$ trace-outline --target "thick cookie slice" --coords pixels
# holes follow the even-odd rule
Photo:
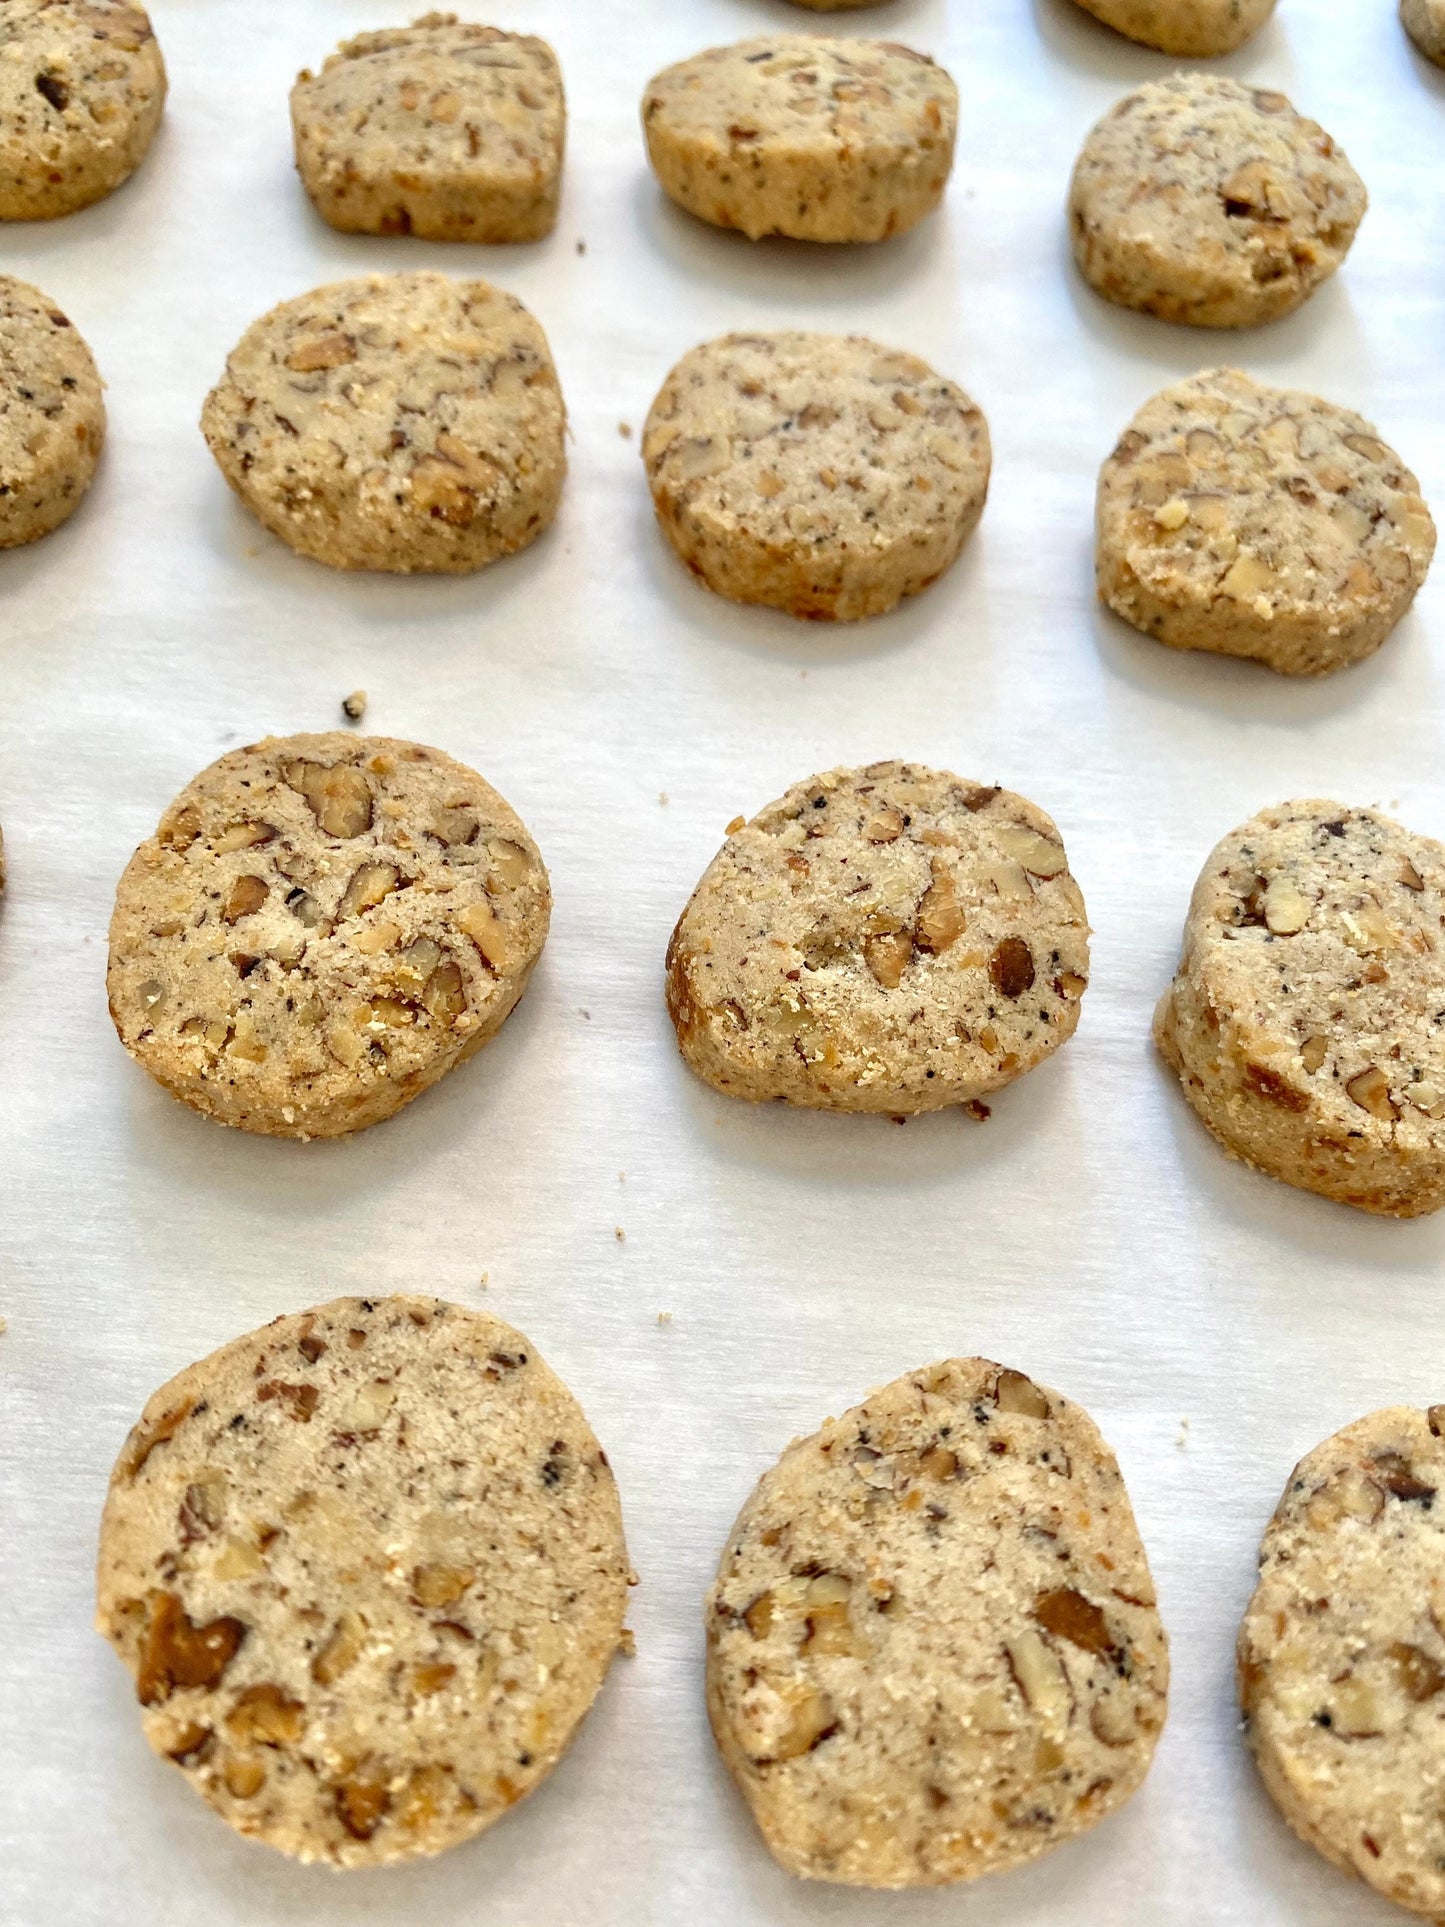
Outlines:
[[[951,168],[957,120],[957,91],[951,77],[928,57],[896,44],[780,34],[711,49],[658,73],[643,95],[642,116],[649,159],[666,194],[684,209],[715,225],[740,230],[753,240],[773,234],[820,242],[873,242],[906,232],[939,204]]]
[[[911,764],[890,761],[810,777],[745,824],[740,818],[698,885],[670,940],[665,993],[682,1054],[694,1071],[723,1093],[752,1100],[779,1099],[810,1108],[903,1115],[974,1101],[1037,1066],[1074,1033],[1090,968],[1084,902],[1052,819],[1021,796]]]
[[[1089,1828],[1125,1802],[1145,1778],[1166,1713],[1169,1657],[1145,1554],[1116,1461],[1084,1410],[1018,1372],[980,1359],[954,1359],[906,1375],[789,1449],[761,1480],[736,1522],[707,1603],[707,1698],[715,1739],[776,1859],[792,1874],[860,1886],[901,1889],[970,1879],[1029,1861]]]
[[[65,215],[103,199],[129,177],[146,155],[160,121],[166,93],[166,70],[146,12],[125,0],[5,0],[0,9],[0,220],[35,220]]]
[[[520,998],[547,935],[551,891],[538,847],[514,811],[479,775],[438,751],[393,739],[334,733],[267,739],[221,757],[181,792],[121,876],[111,925],[108,988],[112,1015],[123,1045],[152,1076],[193,1108],[249,1131],[304,1139],[340,1136],[390,1116],[493,1037]]]
[[[201,428],[226,480],[263,524],[300,553],[339,569],[467,573],[528,545],[551,524],[565,476],[565,409],[545,334],[520,300],[483,281],[418,273],[364,278],[325,286],[274,308],[246,330],[204,406]]]
[[[493,1317],[427,1297],[345,1298],[271,1322],[180,1373],[149,1400],[113,1471],[99,1539],[97,1625],[133,1675],[146,1738],[236,1830],[305,1861],[370,1867],[439,1852],[485,1830],[550,1774],[598,1692],[621,1637],[629,1570],[614,1476],[576,1401],[522,1335]]]
[[[1400,15],[1404,26],[1420,52],[1437,65],[1445,65],[1445,0],[1400,0]]]
[[[1272,321],[1297,308],[1345,259],[1368,203],[1364,185],[1328,133],[1295,112],[1286,96],[1211,74],[1178,74],[1126,95],[1090,132],[1075,168],[1069,206],[1073,252],[1084,278],[1107,300],[1172,321],[1212,327],[1241,327]]]
[[[539,38],[461,22],[452,13],[431,13],[409,27],[369,32],[344,42],[318,73],[302,72],[291,94],[297,165],[308,194],[324,220],[342,231],[417,235],[428,239],[495,243],[537,240],[551,231],[557,216],[565,131],[565,103],[561,76],[553,50]]]
[[[1410,606],[1428,571],[1437,533],[1414,475],[1364,418],[1309,394],[1266,387],[1236,370],[1204,372],[1157,394],[1139,411],[1100,472],[1097,505],[1097,580],[1103,602],[1135,627],[1171,646],[1254,658],[1287,675],[1325,674],[1373,653]]]
[[[1154,1038],[1198,1114],[1228,1152],[1287,1182],[1375,1213],[1408,1218],[1445,1205],[1445,848],[1373,811],[1308,799],[1268,808],[1223,839],[1210,854],[1192,895],[1179,970],[1155,1013]]]
[[[984,510],[992,458],[986,420],[968,395],[922,360],[862,337],[786,332],[727,335],[693,349],[670,372],[649,412],[641,449],[659,523],[675,551],[707,586],[730,599],[776,607],[798,617],[849,621],[885,612],[930,584],[951,565]]]
[[[47,534],[71,516],[91,483],[104,439],[106,420],[101,381],[89,348],[64,313],[37,288],[0,274],[0,548],[21,546]]]
[[[1248,1740],[1267,1788],[1292,1828],[1320,1853],[1402,1906],[1435,1920],[1445,1916],[1445,1512],[1445,1405],[1424,1411],[1403,1407],[1380,1410],[1347,1427],[1310,1452],[1296,1469],[1262,1540],[1259,1584],[1241,1626],[1238,1644],[1239,1689]]]
[[[1079,6],[1112,29],[1144,45],[1179,57],[1208,58],[1232,52],[1249,40],[1273,13],[1276,0],[1078,0]]]

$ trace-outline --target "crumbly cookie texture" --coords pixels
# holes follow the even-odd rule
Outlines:
[[[180,1373],[149,1400],[114,1468],[100,1532],[96,1623],[133,1675],[146,1738],[236,1830],[301,1860],[358,1868],[438,1853],[486,1829],[551,1773],[597,1693],[621,1638],[629,1569],[614,1476],[576,1401],[522,1335],[492,1316],[423,1296],[342,1299],[271,1322]]]
[[[228,483],[264,525],[300,553],[337,568],[466,574],[528,545],[551,524],[565,476],[565,409],[545,334],[520,300],[485,282],[418,273],[362,278],[326,286],[275,307],[246,331],[204,406],[201,428]]]
[[[703,220],[759,238],[773,234],[820,242],[873,242],[906,232],[939,204],[951,169],[957,121],[957,90],[950,76],[929,58],[898,44],[782,34],[707,50],[656,75],[643,95],[642,116],[649,159],[664,190],[676,203]]]
[[[1154,1037],[1196,1111],[1227,1151],[1285,1182],[1379,1214],[1410,1217],[1438,1210],[1445,1195],[1445,848],[1375,812],[1321,800],[1299,800],[1265,810],[1222,840],[1210,854],[1192,895],[1179,970],[1155,1013]]]
[[[0,220],[35,220],[63,216],[103,199],[129,177],[147,153],[160,121],[166,93],[166,70],[146,12],[124,0],[7,0],[0,8]]]
[[[1167,1711],[1168,1653],[1151,1577],[1117,1462],[1083,1409],[1014,1370],[977,1358],[949,1360],[903,1376],[789,1450],[761,1480],[736,1522],[707,1603],[707,1696],[714,1736],[776,1860],[797,1876],[877,1888],[920,1887],[970,1879],[1028,1862],[1095,1824],[1128,1799],[1144,1779]]]
[[[1437,65],[1445,65],[1445,0],[1400,0],[1400,18],[1419,51]]]
[[[1073,252],[1084,278],[1107,300],[1177,322],[1216,327],[1250,327],[1294,311],[1344,260],[1368,204],[1364,185],[1328,133],[1295,112],[1286,96],[1214,74],[1179,74],[1145,86],[1121,100],[1090,132],[1075,168],[1069,206]]]
[[[1292,1476],[1262,1542],[1259,1584],[1242,1623],[1238,1644],[1238,1680],[1247,1736],[1267,1789],[1294,1830],[1319,1852],[1401,1906],[1436,1920],[1445,1915],[1445,1527],[1436,1498],[1445,1490],[1445,1404],[1423,1411],[1402,1406],[1378,1411],[1341,1430],[1306,1456]]]
[[[1083,9],[1122,35],[1163,52],[1179,57],[1208,58],[1232,52],[1247,42],[1273,14],[1276,0],[1077,0]]]
[[[667,951],[666,996],[682,1053],[691,1068],[721,1092],[751,1100],[780,1099],[809,1108],[905,1115],[977,1100],[1038,1065],[1074,1033],[1090,969],[1084,902],[1052,819],[1020,795],[907,763],[887,761],[809,778],[728,835],[679,920]]]
[[[101,380],[89,349],[66,315],[42,291],[11,277],[0,274],[0,549],[23,545],[48,534],[72,515],[91,483],[104,439],[106,419]]]
[[[1410,606],[1429,569],[1437,532],[1414,475],[1364,418],[1309,394],[1268,387],[1235,370],[1217,368],[1170,387],[1144,404],[1103,466],[1098,486],[1096,570],[1100,596],[1120,617],[1169,646],[1254,658],[1287,675],[1322,675],[1374,653]]]
[[[344,42],[318,73],[302,72],[291,94],[291,110],[298,170],[318,213],[336,229],[377,234],[412,234],[434,240],[498,243],[536,240],[551,232],[557,217],[565,133],[565,99],[560,71],[553,50],[539,38],[457,21],[452,13],[430,13],[408,27],[366,33]]]
[[[183,789],[122,875],[111,925],[108,985],[111,1013],[125,1049],[175,1096],[218,1121],[263,1134],[300,1138],[341,1136],[389,1117],[492,1038],[518,1002],[545,940],[551,910],[548,877],[535,842],[507,802],[476,773],[436,750],[393,739],[337,732],[268,739],[225,755]]]
[[[862,337],[784,332],[728,335],[694,348],[670,372],[648,414],[641,449],[659,523],[677,554],[710,589],[736,601],[765,604],[802,618],[850,621],[885,612],[930,584],[952,564],[983,512],[992,461],[985,417],[967,394],[920,359]]]

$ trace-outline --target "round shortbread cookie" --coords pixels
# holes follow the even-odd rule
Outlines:
[[[545,334],[520,300],[485,282],[418,273],[364,278],[328,285],[277,306],[247,329],[204,407],[201,428],[226,480],[262,523],[298,552],[340,569],[467,573],[528,545],[551,524],[565,479],[565,409]]]
[[[707,222],[758,238],[774,234],[821,242],[875,242],[907,231],[939,204],[951,169],[957,121],[957,90],[950,76],[931,59],[897,43],[831,39],[806,35],[773,35],[708,50],[657,74],[645,91],[641,112],[649,159],[665,192],[680,206]]]
[[[7,0],[0,8],[0,220],[34,220],[63,216],[103,199],[126,180],[146,155],[160,122],[167,86],[163,60],[146,12],[125,0]]]
[[[1277,0],[1077,0],[1080,7],[1117,32],[1144,45],[1177,57],[1208,58],[1232,52],[1249,40],[1272,15]]]
[[[355,1868],[437,1853],[482,1832],[551,1773],[596,1695],[621,1638],[629,1571],[614,1476],[576,1401],[520,1334],[494,1317],[428,1297],[342,1298],[247,1333],[179,1374],[150,1398],[116,1463],[100,1530],[96,1622],[134,1677],[146,1738],[236,1830],[302,1860]]]
[[[1075,167],[1069,205],[1073,251],[1082,274],[1106,300],[1171,321],[1214,327],[1254,326],[1291,313],[1343,262],[1368,204],[1365,187],[1335,143],[1316,123],[1297,114],[1285,95],[1212,74],[1177,74],[1128,94],[1092,129]]]
[[[514,811],[478,774],[440,752],[398,740],[333,733],[269,739],[224,755],[183,789],[121,876],[111,925],[108,987],[112,1017],[125,1048],[160,1083],[198,1111],[249,1131],[304,1139],[340,1136],[389,1117],[493,1037],[520,998],[546,938],[551,892],[538,847]]]
[[[684,1059],[705,1081],[726,1094],[752,1100],[779,1099],[808,1108],[904,1115],[975,1101],[1037,1066],[1074,1033],[1090,968],[1084,902],[1052,818],[1019,795],[904,762],[886,761],[855,770],[833,770],[798,784],[746,824],[739,818],[678,921],[667,952],[666,998]]]
[[[792,0],[795,4],[813,11],[821,12],[850,10],[882,4],[884,0]]]
[[[930,584],[951,565],[983,513],[992,459],[987,422],[968,394],[919,358],[861,337],[787,332],[727,335],[691,350],[670,372],[649,412],[641,447],[658,521],[677,554],[710,589],[733,600],[768,605],[805,619],[853,620],[885,612]]]
[[[298,170],[317,212],[342,231],[416,235],[435,240],[495,243],[532,241],[552,232],[558,209],[566,121],[563,85],[555,54],[540,38],[459,22],[453,13],[431,13],[408,27],[366,33],[344,42],[318,73],[302,72],[291,94],[291,110]]]
[[[1325,674],[1374,653],[1410,606],[1428,571],[1437,533],[1415,477],[1364,418],[1306,393],[1268,388],[1236,370],[1210,370],[1165,390],[1144,404],[1102,468],[1098,486],[1096,570],[1100,597],[1124,620],[1169,646],[1255,658],[1283,674]]]
[[[23,545],[50,533],[74,512],[91,483],[104,439],[106,419],[101,380],[88,346],[63,312],[37,288],[0,274],[0,549]]]
[[[1319,1852],[1398,1904],[1436,1920],[1445,1915],[1445,1519],[1436,1500],[1445,1488],[1445,1405],[1422,1411],[1402,1406],[1378,1411],[1341,1430],[1306,1456],[1292,1476],[1262,1542],[1259,1582],[1239,1632],[1238,1679],[1247,1736],[1267,1789],[1294,1830]]]
[[[1227,1151],[1285,1182],[1379,1214],[1411,1218],[1445,1205],[1445,848],[1373,811],[1305,799],[1265,810],[1223,839],[1207,859],[1191,899],[1180,967],[1155,1016],[1155,1042],[1179,1075],[1188,1100]]]
[[[954,1359],[908,1374],[790,1448],[761,1480],[735,1524],[706,1606],[708,1707],[716,1740],[776,1860],[799,1876],[881,1889],[939,1885],[1019,1866],[1089,1828],[1126,1801],[1144,1780],[1167,1711],[1168,1650],[1146,1558],[1116,1460],[1084,1410],[1021,1374],[981,1359]]]
[[[1437,65],[1445,65],[1445,0],[1400,0],[1400,17],[1408,33],[1420,52]]]

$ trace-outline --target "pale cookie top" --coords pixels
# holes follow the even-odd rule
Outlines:
[[[917,1108],[962,1101],[1006,1083],[1050,1055],[1075,1029],[1089,970],[1088,928],[1082,898],[1053,819],[1019,795],[911,764],[888,761],[811,777],[734,830],[702,878],[671,939],[669,996],[684,1050],[700,1036],[732,1067],[743,1095],[793,1094],[806,1083],[850,1108]]]
[[[1260,1579],[1239,1634],[1239,1682],[1249,1736],[1272,1794],[1304,1837],[1399,1904],[1431,1917],[1445,1916],[1445,1441],[1445,1405],[1425,1411],[1402,1407],[1376,1411],[1324,1441],[1297,1466],[1263,1540]]]
[[[1191,902],[1180,975],[1205,995],[1221,1026],[1222,1048],[1243,1061],[1243,1081],[1256,1095],[1303,1119],[1316,1137],[1367,1141],[1403,1152],[1445,1151],[1445,848],[1378,813],[1321,800],[1299,800],[1264,811],[1221,841],[1204,867]]]
[[[983,414],[964,391],[921,359],[862,337],[783,331],[728,335],[695,347],[673,368],[648,414],[642,451],[653,493],[722,543],[736,530],[764,549],[803,558],[846,551],[862,561],[978,518],[991,468],[989,432]]]
[[[488,182],[513,177],[523,185],[554,168],[564,134],[565,108],[561,74],[552,48],[536,37],[459,21],[453,13],[430,13],[408,27],[367,32],[343,42],[316,75],[304,70],[293,89],[292,104],[300,136],[314,145],[320,167],[343,174],[359,140],[400,174],[421,176],[406,183],[415,192],[431,178],[450,180],[484,172]]]
[[[509,1010],[544,942],[550,911],[549,881],[535,842],[507,802],[476,773],[438,751],[402,741],[337,732],[268,739],[225,755],[182,790],[121,877],[112,927],[108,988],[122,1042],[165,1084],[198,1079],[219,1089],[205,1108],[260,1106],[299,1135],[366,1105],[377,1084],[396,1090],[398,1103],[445,1070]]]
[[[861,157],[877,166],[899,153],[951,145],[957,117],[957,90],[950,76],[928,57],[900,44],[805,35],[769,35],[707,50],[660,72],[649,84],[641,107],[645,128],[674,141],[737,157],[741,168],[765,170],[772,158],[809,159],[835,166]]]
[[[1234,370],[1217,368],[1170,387],[1144,404],[1104,465],[1099,486],[1100,549],[1122,559],[1148,594],[1182,611],[1243,609],[1262,621],[1307,622],[1328,636],[1408,600],[1424,580],[1435,547],[1435,528],[1414,475],[1364,418],[1307,393],[1269,388]]]
[[[708,1602],[709,1706],[718,1740],[776,1856],[794,1873],[870,1886],[923,1885],[975,1877],[1032,1859],[1116,1808],[1142,1781],[1165,1718],[1169,1660],[1148,1565],[1115,1458],[1082,1408],[1019,1373],[981,1359],[954,1359],[906,1375],[789,1449],[759,1483],[735,1524]]]
[[[270,523],[284,525],[290,540],[341,565],[388,566],[407,553],[431,567],[481,531],[496,528],[498,550],[530,540],[539,515],[527,511],[544,472],[561,467],[565,411],[546,339],[539,324],[516,297],[489,284],[425,272],[335,282],[282,304],[250,326],[228,358],[225,373],[205,403],[202,428],[229,481]]]
[[[10,276],[0,275],[0,532],[4,531],[6,498],[32,489],[39,478],[74,461],[89,469],[103,431],[104,411],[101,380],[88,347],[64,313],[39,290]]]
[[[12,190],[39,194],[52,186],[62,202],[83,205],[66,192],[66,178],[77,165],[93,176],[93,190],[82,197],[93,200],[117,184],[140,156],[133,151],[137,138],[150,139],[146,126],[165,91],[165,71],[146,11],[123,0],[5,0],[0,9],[0,205]],[[115,166],[107,168],[100,157],[115,149]]]
[[[1366,189],[1344,155],[1320,125],[1298,114],[1284,95],[1209,73],[1189,73],[1147,84],[1120,101],[1090,132],[1076,168],[1073,204],[1109,242],[1133,256],[1141,276],[1157,274],[1171,295],[1182,300],[1186,287],[1199,301],[1242,303],[1233,320],[1248,319],[1242,304],[1258,303],[1274,312],[1293,304],[1341,264],[1367,207]]]
[[[149,1400],[115,1466],[100,1533],[97,1622],[133,1675],[147,1737],[234,1827],[298,1858],[356,1867],[438,1852],[486,1828],[550,1772],[598,1690],[620,1638],[629,1569],[613,1473],[576,1402],[523,1336],[492,1316],[425,1297],[342,1298],[247,1334],[179,1374]]]

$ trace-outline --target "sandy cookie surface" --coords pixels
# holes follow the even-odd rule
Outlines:
[[[0,9],[0,220],[46,219],[68,214],[104,198],[129,177],[145,156],[159,124],[166,94],[166,70],[146,12],[125,0],[5,0]]]
[[[1102,468],[1098,490],[1096,566],[1100,596],[1123,619],[1170,646],[1251,657],[1287,674],[1324,674],[1374,653],[1411,604],[1428,571],[1437,533],[1415,476],[1363,417],[1310,394],[1268,387],[1235,370],[1217,368],[1168,388],[1145,403]]]
[[[532,543],[555,516],[565,474],[565,410],[545,334],[521,301],[488,283],[417,272],[333,283],[277,306],[246,330],[204,406],[201,428],[227,482],[264,525],[298,552],[340,569],[468,573]]]
[[[795,1875],[886,1889],[938,1885],[1018,1866],[1092,1826],[1129,1798],[1145,1777],[1166,1712],[1169,1657],[1147,1562],[1114,1456],[1083,1409],[1017,1372],[980,1359],[953,1359],[906,1375],[789,1449],[760,1482],[735,1523],[707,1604],[708,1702],[715,1738],[775,1858]]]
[[[896,43],[844,40],[804,35],[773,35],[710,49],[659,73],[646,89],[641,110],[649,158],[664,190],[682,208],[717,226],[739,229],[753,239],[772,234],[823,242],[870,242],[908,231],[939,203],[951,168],[957,121],[957,91],[950,76],[926,56]]]
[[[1274,1177],[1369,1211],[1404,1217],[1435,1211],[1445,1202],[1445,850],[1374,811],[1316,799],[1268,808],[1226,837],[1211,852],[1190,900],[1181,965],[1155,1016],[1155,1038],[1193,1107],[1226,1149]]]
[[[1445,0],[1400,0],[1400,15],[1404,26],[1420,52],[1437,65],[1445,65]]]
[[[69,518],[90,486],[104,439],[106,418],[100,377],[88,346],[64,313],[40,289],[0,274],[0,549],[19,546],[41,538]]]
[[[115,1466],[100,1532],[96,1622],[133,1675],[146,1738],[236,1830],[300,1859],[356,1868],[436,1853],[483,1831],[550,1774],[598,1691],[620,1640],[629,1570],[614,1476],[577,1403],[522,1335],[493,1317],[427,1297],[345,1298],[271,1322],[181,1372],[150,1399]]]
[[[1273,13],[1276,0],[1077,0],[1086,11],[1116,31],[1147,46],[1178,57],[1209,58],[1232,52],[1250,39]]]
[[[551,48],[542,39],[458,21],[453,13],[431,13],[407,27],[365,33],[342,43],[318,73],[302,72],[291,94],[291,110],[298,168],[312,202],[333,228],[379,234],[413,234],[429,239],[494,243],[536,240],[550,232],[556,221],[565,134],[565,103],[560,70]]]
[[[1090,132],[1074,171],[1069,204],[1073,252],[1083,275],[1105,299],[1173,321],[1213,327],[1250,327],[1295,310],[1344,260],[1368,204],[1365,188],[1341,150],[1318,124],[1297,114],[1285,95],[1216,75],[1192,72],[1148,84],[1122,99]]]
[[[1328,1858],[1395,1902],[1433,1919],[1445,1915],[1445,1512],[1445,1405],[1425,1411],[1404,1407],[1380,1410],[1343,1429],[1306,1456],[1290,1479],[1260,1548],[1260,1580],[1241,1627],[1238,1645],[1239,1687],[1248,1740],[1268,1790],[1295,1831]]]
[[[390,1116],[493,1037],[522,994],[547,934],[551,892],[538,848],[515,812],[479,775],[438,751],[398,740],[338,733],[267,739],[224,756],[184,788],[130,862],[119,884],[111,927],[108,987],[112,1016],[127,1051],[175,1096],[219,1121],[264,1134],[303,1138],[340,1136]]]
[[[834,1110],[908,1114],[976,1100],[1037,1066],[1074,1033],[1089,971],[1088,928],[1083,901],[1052,818],[1019,795],[911,764],[893,761],[811,777],[734,830],[702,878],[674,931],[667,956],[667,998],[683,1057],[700,1076],[726,1094]]]
[[[989,432],[982,413],[963,390],[920,359],[862,337],[786,332],[727,335],[693,349],[671,370],[649,412],[641,449],[659,523],[679,557],[713,590],[733,600],[774,606],[798,617],[849,621],[884,612],[927,586],[952,564],[983,511],[991,467]]]

